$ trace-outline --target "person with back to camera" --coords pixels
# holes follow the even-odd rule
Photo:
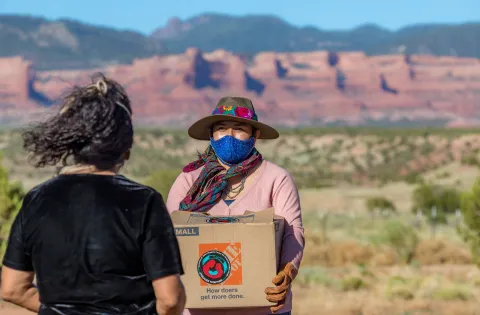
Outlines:
[[[207,212],[212,215],[242,215],[246,210],[260,211],[274,206],[276,214],[285,218],[286,222],[280,261],[280,272],[272,281],[275,286],[265,289],[267,300],[277,304],[269,308],[252,308],[221,310],[211,310],[189,309],[183,314],[200,315],[220,314],[231,315],[265,315],[271,313],[286,315],[291,314],[292,304],[291,284],[297,274],[302,257],[305,243],[298,190],[290,174],[280,167],[264,159],[255,147],[256,139],[276,139],[279,135],[277,131],[268,125],[259,122],[252,103],[249,99],[240,97],[224,97],[218,103],[212,114],[196,122],[189,128],[188,133],[193,139],[211,141],[205,153],[200,155],[198,160],[191,163],[185,167],[172,186],[167,199],[167,208],[170,213],[177,210],[197,212]]]
[[[134,182],[117,173],[129,156],[133,141],[132,111],[129,99],[124,90],[118,83],[101,75],[95,76],[93,84],[75,89],[66,97],[59,114],[23,133],[24,147],[36,160],[35,167],[54,165],[60,162],[67,166],[67,159],[73,158],[75,164],[62,168],[57,176],[37,186],[28,192],[12,226],[5,255],[3,261],[1,291],[3,299],[42,315],[57,314],[82,314],[177,315],[182,313],[186,300],[184,288],[180,278],[183,273],[179,249],[171,220],[161,195],[153,189]],[[35,273],[37,284],[33,284]]]

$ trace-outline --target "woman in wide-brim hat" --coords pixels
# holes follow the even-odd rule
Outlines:
[[[184,315],[223,314],[291,314],[292,303],[291,284],[298,272],[304,249],[304,234],[298,190],[291,176],[287,171],[271,162],[265,160],[255,147],[256,139],[275,139],[279,137],[277,130],[259,121],[252,103],[249,99],[241,97],[224,97],[218,103],[211,115],[196,122],[189,128],[188,133],[193,139],[209,141],[210,145],[198,159],[185,167],[174,183],[168,195],[167,206],[170,213],[177,210],[183,211],[204,212],[214,215],[241,215],[247,210],[258,211],[274,207],[276,214],[285,218],[287,224],[284,233],[279,273],[272,281],[273,285],[265,290],[267,300],[277,304],[269,308],[218,310],[186,310]]]

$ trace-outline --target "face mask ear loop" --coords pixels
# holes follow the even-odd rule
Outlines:
[[[254,137],[252,135],[251,139],[253,139],[253,144],[250,150],[246,156],[247,157],[249,156],[255,147],[255,145],[256,141]]]

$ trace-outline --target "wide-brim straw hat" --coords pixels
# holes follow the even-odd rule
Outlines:
[[[189,137],[199,140],[210,140],[210,130],[213,124],[222,121],[232,121],[251,124],[255,129],[260,131],[259,139],[275,139],[279,137],[278,131],[272,127],[259,121],[252,102],[250,99],[242,97],[224,97],[220,99],[211,115],[203,118],[194,123],[188,130]]]

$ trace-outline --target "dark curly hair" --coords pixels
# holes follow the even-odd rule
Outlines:
[[[65,166],[69,157],[73,157],[75,163],[92,165],[101,170],[109,170],[124,162],[125,153],[129,151],[133,144],[133,128],[131,116],[132,112],[129,99],[123,87],[115,81],[107,78],[102,73],[97,73],[92,76],[92,84],[84,87],[76,87],[65,97],[58,114],[44,122],[39,123],[23,133],[24,149],[30,153],[30,160],[34,160],[35,167],[53,166],[61,162]]]

